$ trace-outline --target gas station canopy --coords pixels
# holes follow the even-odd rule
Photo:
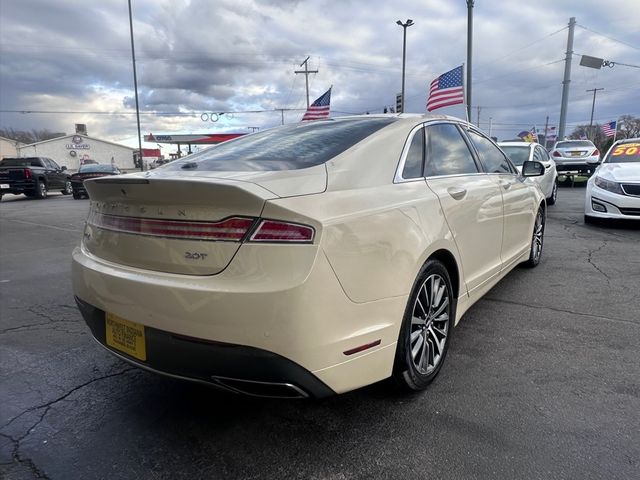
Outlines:
[[[155,135],[151,133],[148,135],[144,135],[145,142],[149,142],[184,145],[197,144],[217,144],[246,134],[244,133],[232,133],[210,134],[183,134]]]

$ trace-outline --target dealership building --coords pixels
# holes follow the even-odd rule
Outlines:
[[[89,160],[102,164],[114,164],[122,170],[135,170],[133,155],[136,149],[116,143],[76,133],[76,134],[63,136],[18,147],[18,156],[23,157],[34,157],[39,156],[51,158],[59,164],[72,171],[78,170],[79,166]]]

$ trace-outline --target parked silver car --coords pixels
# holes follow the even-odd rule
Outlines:
[[[596,146],[589,140],[563,140],[555,143],[551,153],[551,155],[556,163],[557,172],[561,175],[583,175],[590,176],[595,170],[600,161],[600,153]]]

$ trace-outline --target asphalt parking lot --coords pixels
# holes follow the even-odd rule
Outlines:
[[[70,283],[70,253],[80,238],[89,202],[55,194],[43,201],[7,195],[0,204],[0,477],[9,479],[258,478],[346,479],[359,478],[518,478],[637,479],[640,459],[640,231],[628,225],[584,225],[583,216],[584,186],[560,188],[557,206],[550,206],[542,262],[536,270],[515,269],[466,314],[456,329],[443,372],[427,391],[417,395],[400,395],[386,382],[323,401],[285,401],[240,397],[140,371],[112,357],[92,340],[74,304]]]

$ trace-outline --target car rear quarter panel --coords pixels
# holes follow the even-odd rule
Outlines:
[[[320,245],[344,291],[350,300],[356,303],[364,303],[392,297],[407,297],[419,270],[431,253],[440,249],[449,250],[459,263],[457,251],[436,196],[427,187],[423,180],[400,184],[327,192],[318,197],[312,196],[294,199],[283,199],[267,202],[266,212],[275,207],[284,208],[288,206],[322,223]]]

